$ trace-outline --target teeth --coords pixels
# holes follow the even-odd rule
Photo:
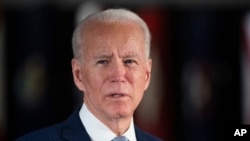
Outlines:
[[[113,94],[112,97],[117,98],[123,96],[120,94]]]

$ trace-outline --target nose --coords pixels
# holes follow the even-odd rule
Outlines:
[[[113,60],[111,64],[110,77],[110,81],[113,82],[125,82],[125,74],[126,70],[124,69],[126,69],[122,60],[118,59],[119,60]]]

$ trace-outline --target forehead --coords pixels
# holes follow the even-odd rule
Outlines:
[[[83,29],[84,35],[85,38],[90,36],[90,38],[95,39],[99,37],[107,37],[110,35],[114,35],[114,34],[118,35],[127,36],[132,34],[136,34],[138,36],[142,36],[143,38],[143,31],[141,27],[136,23],[135,22],[117,21],[91,21],[87,23]]]
[[[91,22],[87,24],[84,28],[84,46],[87,47],[83,50],[86,52],[88,50],[97,50],[99,49],[104,50],[108,50],[114,47],[117,48],[127,50],[139,50],[137,49],[143,50],[145,49],[144,44],[145,44],[143,31],[138,24],[131,22],[100,22],[94,21],[96,22]]]

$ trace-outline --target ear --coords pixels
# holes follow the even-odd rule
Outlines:
[[[146,90],[148,87],[150,83],[151,75],[152,61],[152,59],[148,59],[146,63],[146,68],[145,81],[145,86],[144,90]]]
[[[80,61],[74,58],[71,60],[72,71],[74,80],[74,82],[75,84],[80,91],[85,91],[85,88],[83,82],[83,74],[81,66],[81,62],[78,62]]]

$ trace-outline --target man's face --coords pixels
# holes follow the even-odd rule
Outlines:
[[[127,118],[132,116],[134,111],[142,99],[144,92],[147,88],[150,80],[151,62],[152,61],[145,56],[145,43],[142,30],[140,29],[138,25],[130,23],[112,23],[106,24],[97,22],[93,22],[86,27],[84,42],[85,47],[83,51],[84,55],[82,64],[76,60],[72,61],[72,65],[75,79],[78,79],[76,84],[80,90],[84,91],[84,101],[90,111],[99,118],[104,119],[112,119]]]

